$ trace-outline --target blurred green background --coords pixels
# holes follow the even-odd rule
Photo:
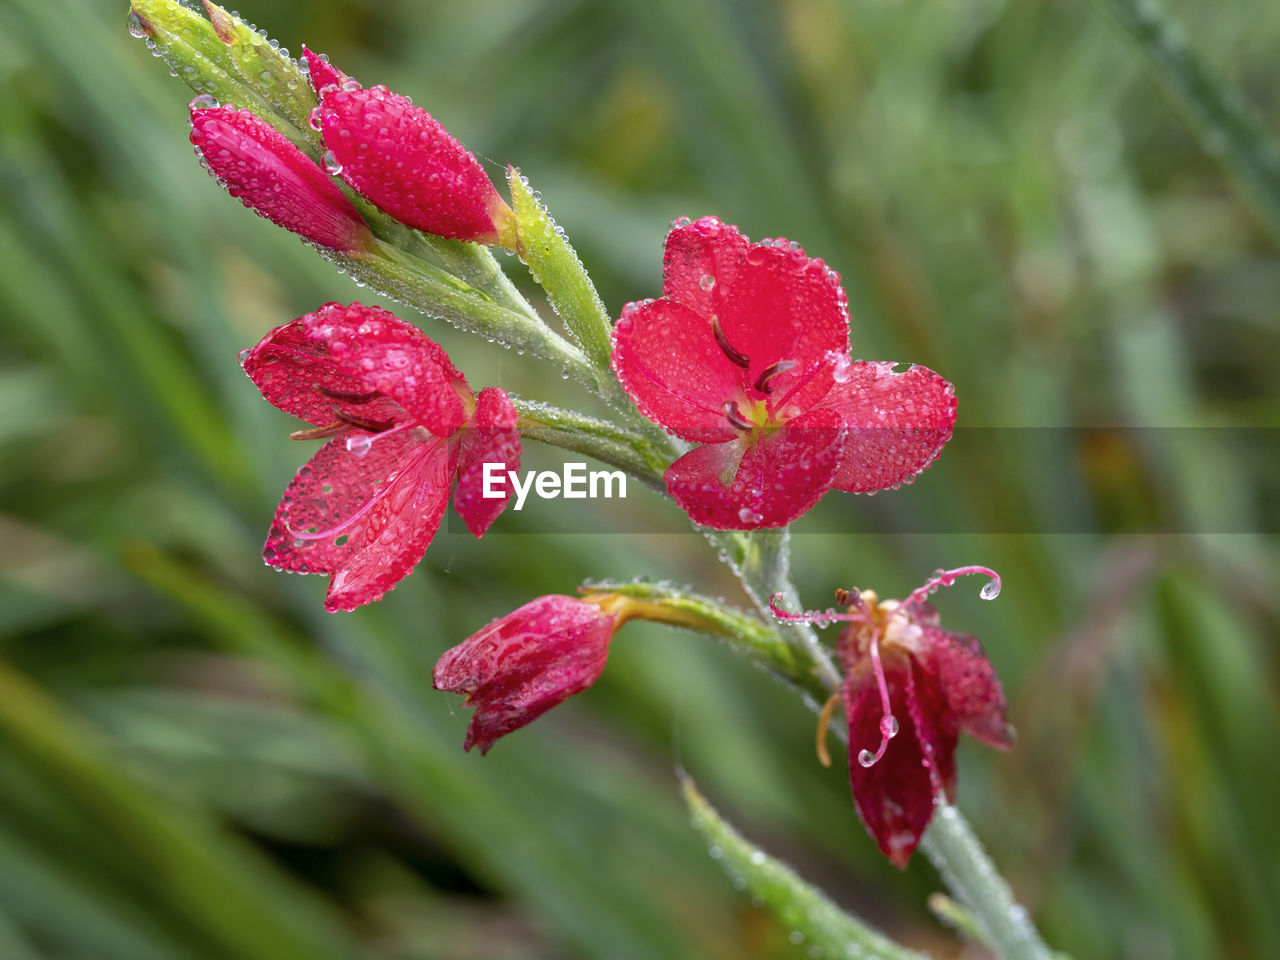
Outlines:
[[[723,876],[687,823],[673,771],[680,764],[744,832],[894,936],[944,957],[971,956],[923,907],[939,879],[920,857],[901,875],[877,854],[851,807],[843,761],[826,771],[813,760],[813,717],[789,692],[712,643],[640,625],[623,632],[600,684],[481,757],[460,750],[468,712],[429,685],[434,658],[485,622],[542,592],[568,592],[585,577],[665,576],[743,600],[700,537],[634,533],[672,508],[647,495],[583,508],[600,534],[562,535],[510,510],[484,542],[443,531],[420,568],[382,603],[349,616],[322,612],[323,581],[268,571],[258,551],[279,493],[307,452],[238,370],[236,351],[321,302],[363,296],[310,250],[222,194],[191,156],[184,106],[191,94],[125,30],[125,4],[103,0],[4,0],[0,16],[0,959],[275,960],[282,958],[791,958],[806,952]],[[659,293],[662,236],[671,217],[715,213],[756,237],[786,235],[842,272],[851,298],[855,355],[924,362],[957,384],[964,426],[1275,427],[1280,419],[1280,263],[1260,224],[1107,22],[1090,5],[1049,0],[458,0],[243,0],[242,12],[297,54],[303,40],[361,79],[411,94],[486,159],[519,164],[576,242],[610,307]],[[948,625],[980,635],[1004,679],[1020,741],[1009,756],[963,744],[959,802],[1053,945],[1082,958],[1280,957],[1280,686],[1274,457],[1248,457],[1208,430],[1190,448],[1148,449],[1135,434],[1062,444],[1060,466],[958,444],[911,489],[872,500],[835,495],[797,525],[795,570],[806,604],[825,605],[838,585],[902,596],[936,567],[985,562],[1006,575],[1002,599],[983,605],[972,583],[937,598]],[[1171,6],[1207,63],[1280,128],[1280,7],[1269,0]],[[426,322],[474,382],[580,406],[585,399],[550,370]],[[1063,503],[1099,522],[1063,524]]]

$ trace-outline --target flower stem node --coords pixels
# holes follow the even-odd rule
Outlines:
[[[847,719],[852,795],[862,820],[884,854],[899,867],[905,866],[932,818],[939,795],[953,801],[956,777],[954,753],[961,730],[1001,750],[1013,746],[1013,729],[1007,724],[1005,699],[1000,682],[975,637],[942,629],[937,612],[924,599],[942,585],[950,586],[963,574],[981,574],[990,578],[981,595],[991,597],[990,584],[1000,585],[999,575],[987,568],[974,566],[941,571],[902,601],[880,600],[873,591],[838,590],[837,601],[848,609],[788,613],[771,600],[771,607],[778,619],[823,624],[846,621],[837,649],[846,675],[840,690],[823,708],[818,731],[818,759],[829,765],[825,734],[837,705],[842,705]]]

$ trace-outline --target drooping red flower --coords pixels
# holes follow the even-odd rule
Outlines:
[[[568,698],[593,686],[605,667],[610,641],[626,618],[626,598],[607,593],[582,600],[560,594],[540,597],[496,620],[442,655],[433,672],[435,689],[465,694],[469,705],[476,707],[463,744],[466,751],[477,745],[485,754],[497,739],[525,725]]]
[[[456,482],[455,509],[473,534],[480,537],[503,509],[509,494],[505,471],[519,469],[521,450],[516,411],[504,391],[490,386],[475,394],[442,348],[415,327],[376,306],[329,304],[270,332],[258,345],[242,354],[242,365],[267,401],[315,426],[292,435],[297,439],[331,438],[297,473],[280,502],[262,556],[270,566],[293,572],[330,574],[326,610],[350,610],[381,598],[419,562],[434,536]],[[483,464],[500,463],[502,497],[484,498]]]
[[[936,576],[903,601],[880,601],[872,591],[838,591],[837,596],[848,612],[832,610],[791,615],[775,607],[773,612],[781,619],[826,623],[835,620],[849,621],[837,648],[846,675],[839,697],[847,718],[852,793],[861,818],[883,853],[899,868],[905,867],[932,818],[939,798],[954,801],[956,777],[954,753],[961,730],[1001,750],[1013,746],[1013,732],[1006,719],[1006,701],[998,678],[975,636],[943,630],[936,610],[923,600],[940,585],[951,585],[960,574],[977,573],[992,577],[981,593],[988,600],[999,594],[1000,578],[983,566],[937,572]]]
[[[330,168],[375,205],[406,225],[443,237],[515,247],[515,228],[513,212],[499,194],[475,157],[426,111],[380,84],[366,89],[311,51],[303,49],[320,103],[312,117],[329,150],[327,162]]]
[[[261,216],[319,246],[355,255],[369,248],[374,241],[368,226],[343,192],[310,158],[266,121],[229,105],[219,106],[207,96],[194,98],[189,107],[192,128],[190,138],[204,167],[225,186],[229,193]]]
[[[909,482],[935,459],[951,435],[956,413],[954,390],[940,375],[917,365],[901,371],[891,362],[850,361],[847,304],[837,273],[783,239],[752,244],[734,227],[708,216],[673,228],[665,244],[663,298],[626,305],[614,333],[613,369],[644,416],[698,446],[672,464],[664,476],[670,493],[695,522],[711,527],[743,529],[784,525],[802,515],[831,488],[868,493]]]

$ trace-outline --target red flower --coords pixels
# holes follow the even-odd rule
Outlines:
[[[1014,733],[1006,721],[1006,703],[1000,682],[975,637],[941,629],[937,612],[923,599],[940,585],[951,585],[960,574],[979,573],[993,578],[982,590],[983,598],[995,598],[1001,585],[997,573],[981,566],[942,571],[903,601],[879,601],[874,593],[838,591],[837,600],[850,608],[845,614],[832,610],[792,614],[773,608],[778,618],[826,623],[836,619],[850,621],[837,647],[846,674],[839,698],[833,697],[829,707],[842,702],[847,717],[852,792],[860,817],[884,854],[898,867],[904,868],[933,816],[939,797],[953,802],[956,776],[954,754],[960,730],[1002,750],[1011,747]],[[825,710],[820,733],[825,730],[828,715]]]
[[[409,226],[443,237],[515,247],[514,216],[491,182],[476,157],[447,132],[441,124],[407,98],[379,85],[366,89],[304,47],[304,54],[321,104],[312,116],[329,149],[326,161],[329,168],[385,212]]]
[[[475,536],[481,536],[505,506],[507,485],[501,498],[483,498],[482,474],[484,462],[501,462],[503,471],[519,469],[521,447],[514,408],[503,390],[490,387],[475,395],[442,348],[416,328],[378,307],[331,304],[270,332],[258,345],[242,354],[243,367],[268,401],[316,427],[293,434],[298,439],[331,438],[295,475],[280,503],[262,555],[270,566],[293,572],[330,574],[326,610],[351,610],[380,598],[411,570],[424,554],[437,529],[456,479],[455,509]]]
[[[620,381],[645,416],[698,446],[671,465],[664,476],[670,493],[696,523],[719,528],[747,529],[783,525],[804,514],[832,487],[851,492],[875,491],[908,482],[932,462],[950,437],[957,410],[953,387],[938,375],[918,365],[899,373],[893,363],[849,360],[847,303],[836,273],[783,239],[752,244],[734,227],[706,217],[674,228],[665,243],[663,298],[626,305],[614,332],[613,367]]]
[[[491,623],[441,656],[433,675],[435,689],[466,694],[468,703],[476,707],[464,743],[466,751],[477,745],[485,754],[497,739],[525,725],[558,704],[593,685],[603,671],[611,639],[626,618],[627,598],[608,593],[582,600],[560,595],[542,596]]]
[[[226,187],[229,193],[260,215],[319,246],[355,255],[369,248],[374,240],[366,223],[335,183],[305,154],[267,122],[245,110],[211,104],[213,98],[197,97],[190,103],[191,140],[204,166]]]

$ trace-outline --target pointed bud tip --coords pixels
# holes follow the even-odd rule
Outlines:
[[[226,10],[209,0],[202,0],[203,6],[215,32],[221,41],[230,46],[237,38],[235,26],[236,22],[234,16]]]
[[[324,55],[315,53],[305,45],[302,49],[310,80],[313,90],[319,95],[322,90],[330,86],[340,86],[350,78],[330,63]]]

